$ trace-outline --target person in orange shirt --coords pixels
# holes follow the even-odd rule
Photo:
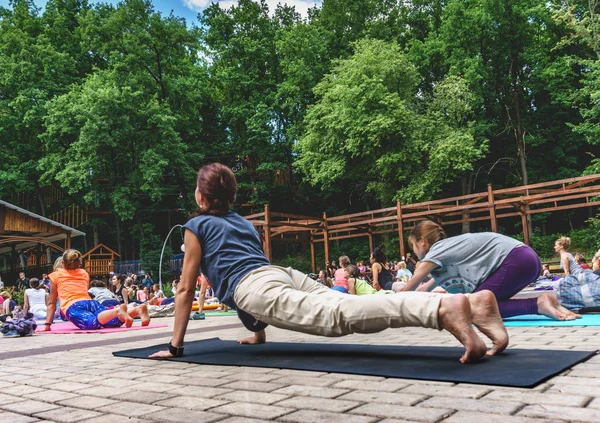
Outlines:
[[[132,325],[134,317],[140,315],[142,322],[142,326],[147,326],[150,321],[147,306],[143,304],[128,311],[127,305],[123,304],[112,309],[108,309],[96,301],[91,299],[88,293],[89,275],[82,267],[82,255],[78,250],[68,249],[63,255],[63,266],[49,275],[50,281],[50,292],[48,309],[44,331],[50,331],[56,305],[57,297],[60,301],[60,309],[70,321],[78,327],[85,330],[98,329],[105,327],[114,328],[125,324],[128,328]]]

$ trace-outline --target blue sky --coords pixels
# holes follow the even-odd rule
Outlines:
[[[193,22],[197,22],[197,14],[207,7],[213,0],[152,0],[154,7],[163,14],[168,15],[172,11],[177,16],[184,17],[188,23]],[[322,4],[322,0],[266,0],[272,10],[280,2],[295,6],[297,11],[306,17],[306,12],[309,7]],[[219,0],[217,1],[223,8],[227,8],[237,3],[237,0]],[[90,0],[90,3],[98,3],[102,2],[106,3],[117,4],[118,0],[105,0],[101,1],[95,0]],[[46,0],[34,0],[38,6],[42,7],[46,4]],[[0,6],[9,7],[9,0],[0,0]]]

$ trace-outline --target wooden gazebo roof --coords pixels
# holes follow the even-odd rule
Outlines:
[[[14,205],[0,199],[0,254],[10,252],[14,248],[19,251],[29,248],[38,244],[48,245],[60,251],[70,248],[71,238],[81,236],[85,236],[85,233]],[[57,243],[63,244],[62,248]]]

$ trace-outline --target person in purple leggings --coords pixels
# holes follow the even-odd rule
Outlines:
[[[467,294],[487,290],[493,292],[498,302],[500,313],[503,318],[520,315],[533,314],[540,314],[559,320],[572,320],[581,316],[561,306],[556,297],[546,293],[536,298],[510,299],[516,294],[539,277],[541,269],[540,259],[530,247],[512,238],[499,234],[490,232],[467,234],[447,238],[441,226],[434,222],[426,220],[417,224],[408,238],[413,250],[421,261],[410,280],[401,290],[406,291],[414,290],[429,291],[437,286],[449,293],[460,293]],[[430,274],[432,279],[425,281]]]

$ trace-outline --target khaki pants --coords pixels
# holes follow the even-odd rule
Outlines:
[[[329,336],[341,336],[353,333],[373,333],[389,328],[416,326],[439,329],[438,312],[441,300],[444,295],[418,292],[399,293],[391,295],[374,295],[356,296],[333,291],[313,280],[306,275],[291,268],[284,268],[276,266],[265,266],[247,274],[238,285],[234,294],[234,300],[239,308],[261,321],[280,328],[311,334]]]

